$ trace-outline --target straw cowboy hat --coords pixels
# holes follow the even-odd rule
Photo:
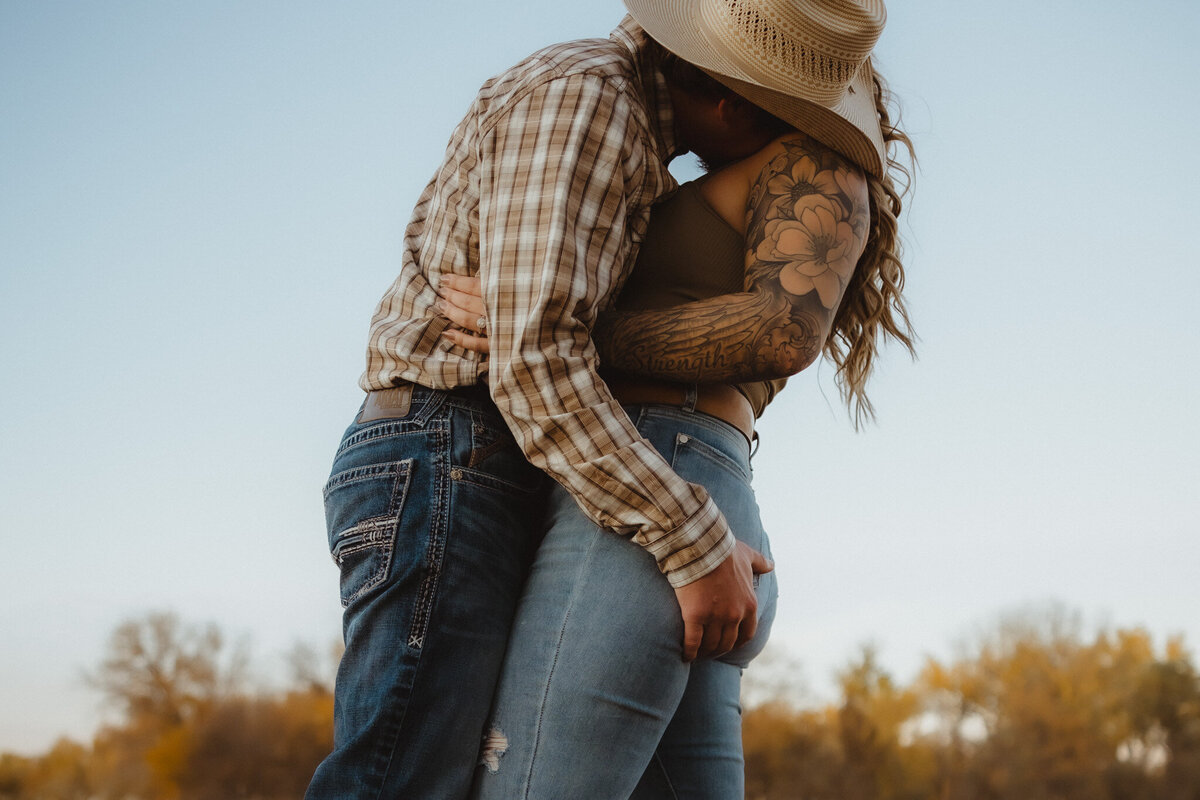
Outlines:
[[[870,54],[885,24],[886,12],[882,0],[625,0],[625,5],[641,27],[662,46],[701,69],[742,96],[852,160],[879,178],[886,162],[885,148],[874,100]]]

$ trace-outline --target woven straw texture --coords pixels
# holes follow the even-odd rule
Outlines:
[[[735,91],[814,138],[846,155],[872,174],[880,177],[885,159],[884,144],[874,103],[869,55],[883,29],[886,13],[882,0],[624,0],[633,17],[654,39],[678,56],[698,66]]]

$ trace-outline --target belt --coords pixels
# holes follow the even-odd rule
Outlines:
[[[733,426],[751,443],[753,442],[755,416],[749,400],[733,387],[725,384],[684,384],[623,376],[605,375],[605,381],[613,395],[619,402],[626,405],[655,404],[689,408],[688,388],[696,389],[695,403],[690,405],[691,409],[717,418]],[[381,419],[400,418],[407,416],[410,410],[414,388],[421,388],[416,384],[405,383],[386,389],[369,391],[356,422],[360,424]],[[463,394],[482,399],[489,398],[486,386],[478,384],[474,386],[444,390],[450,393]]]
[[[744,435],[749,443],[753,443],[755,416],[750,401],[734,387],[726,384],[684,384],[625,376],[604,375],[604,379],[616,399],[624,405],[657,404],[689,408],[688,390],[694,388],[696,392],[695,403],[689,405],[691,409],[717,418],[731,425]]]

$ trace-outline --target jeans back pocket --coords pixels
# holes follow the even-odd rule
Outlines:
[[[407,495],[412,472],[413,458],[398,461],[354,467],[335,474],[329,479],[324,490],[326,514],[331,555],[339,569],[341,602],[345,607],[385,580],[391,567],[399,518]]]

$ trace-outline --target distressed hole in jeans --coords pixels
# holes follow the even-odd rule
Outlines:
[[[485,735],[482,742],[479,764],[485,766],[490,774],[496,774],[499,769],[501,759],[508,749],[508,740],[505,734],[497,727],[492,727]]]

